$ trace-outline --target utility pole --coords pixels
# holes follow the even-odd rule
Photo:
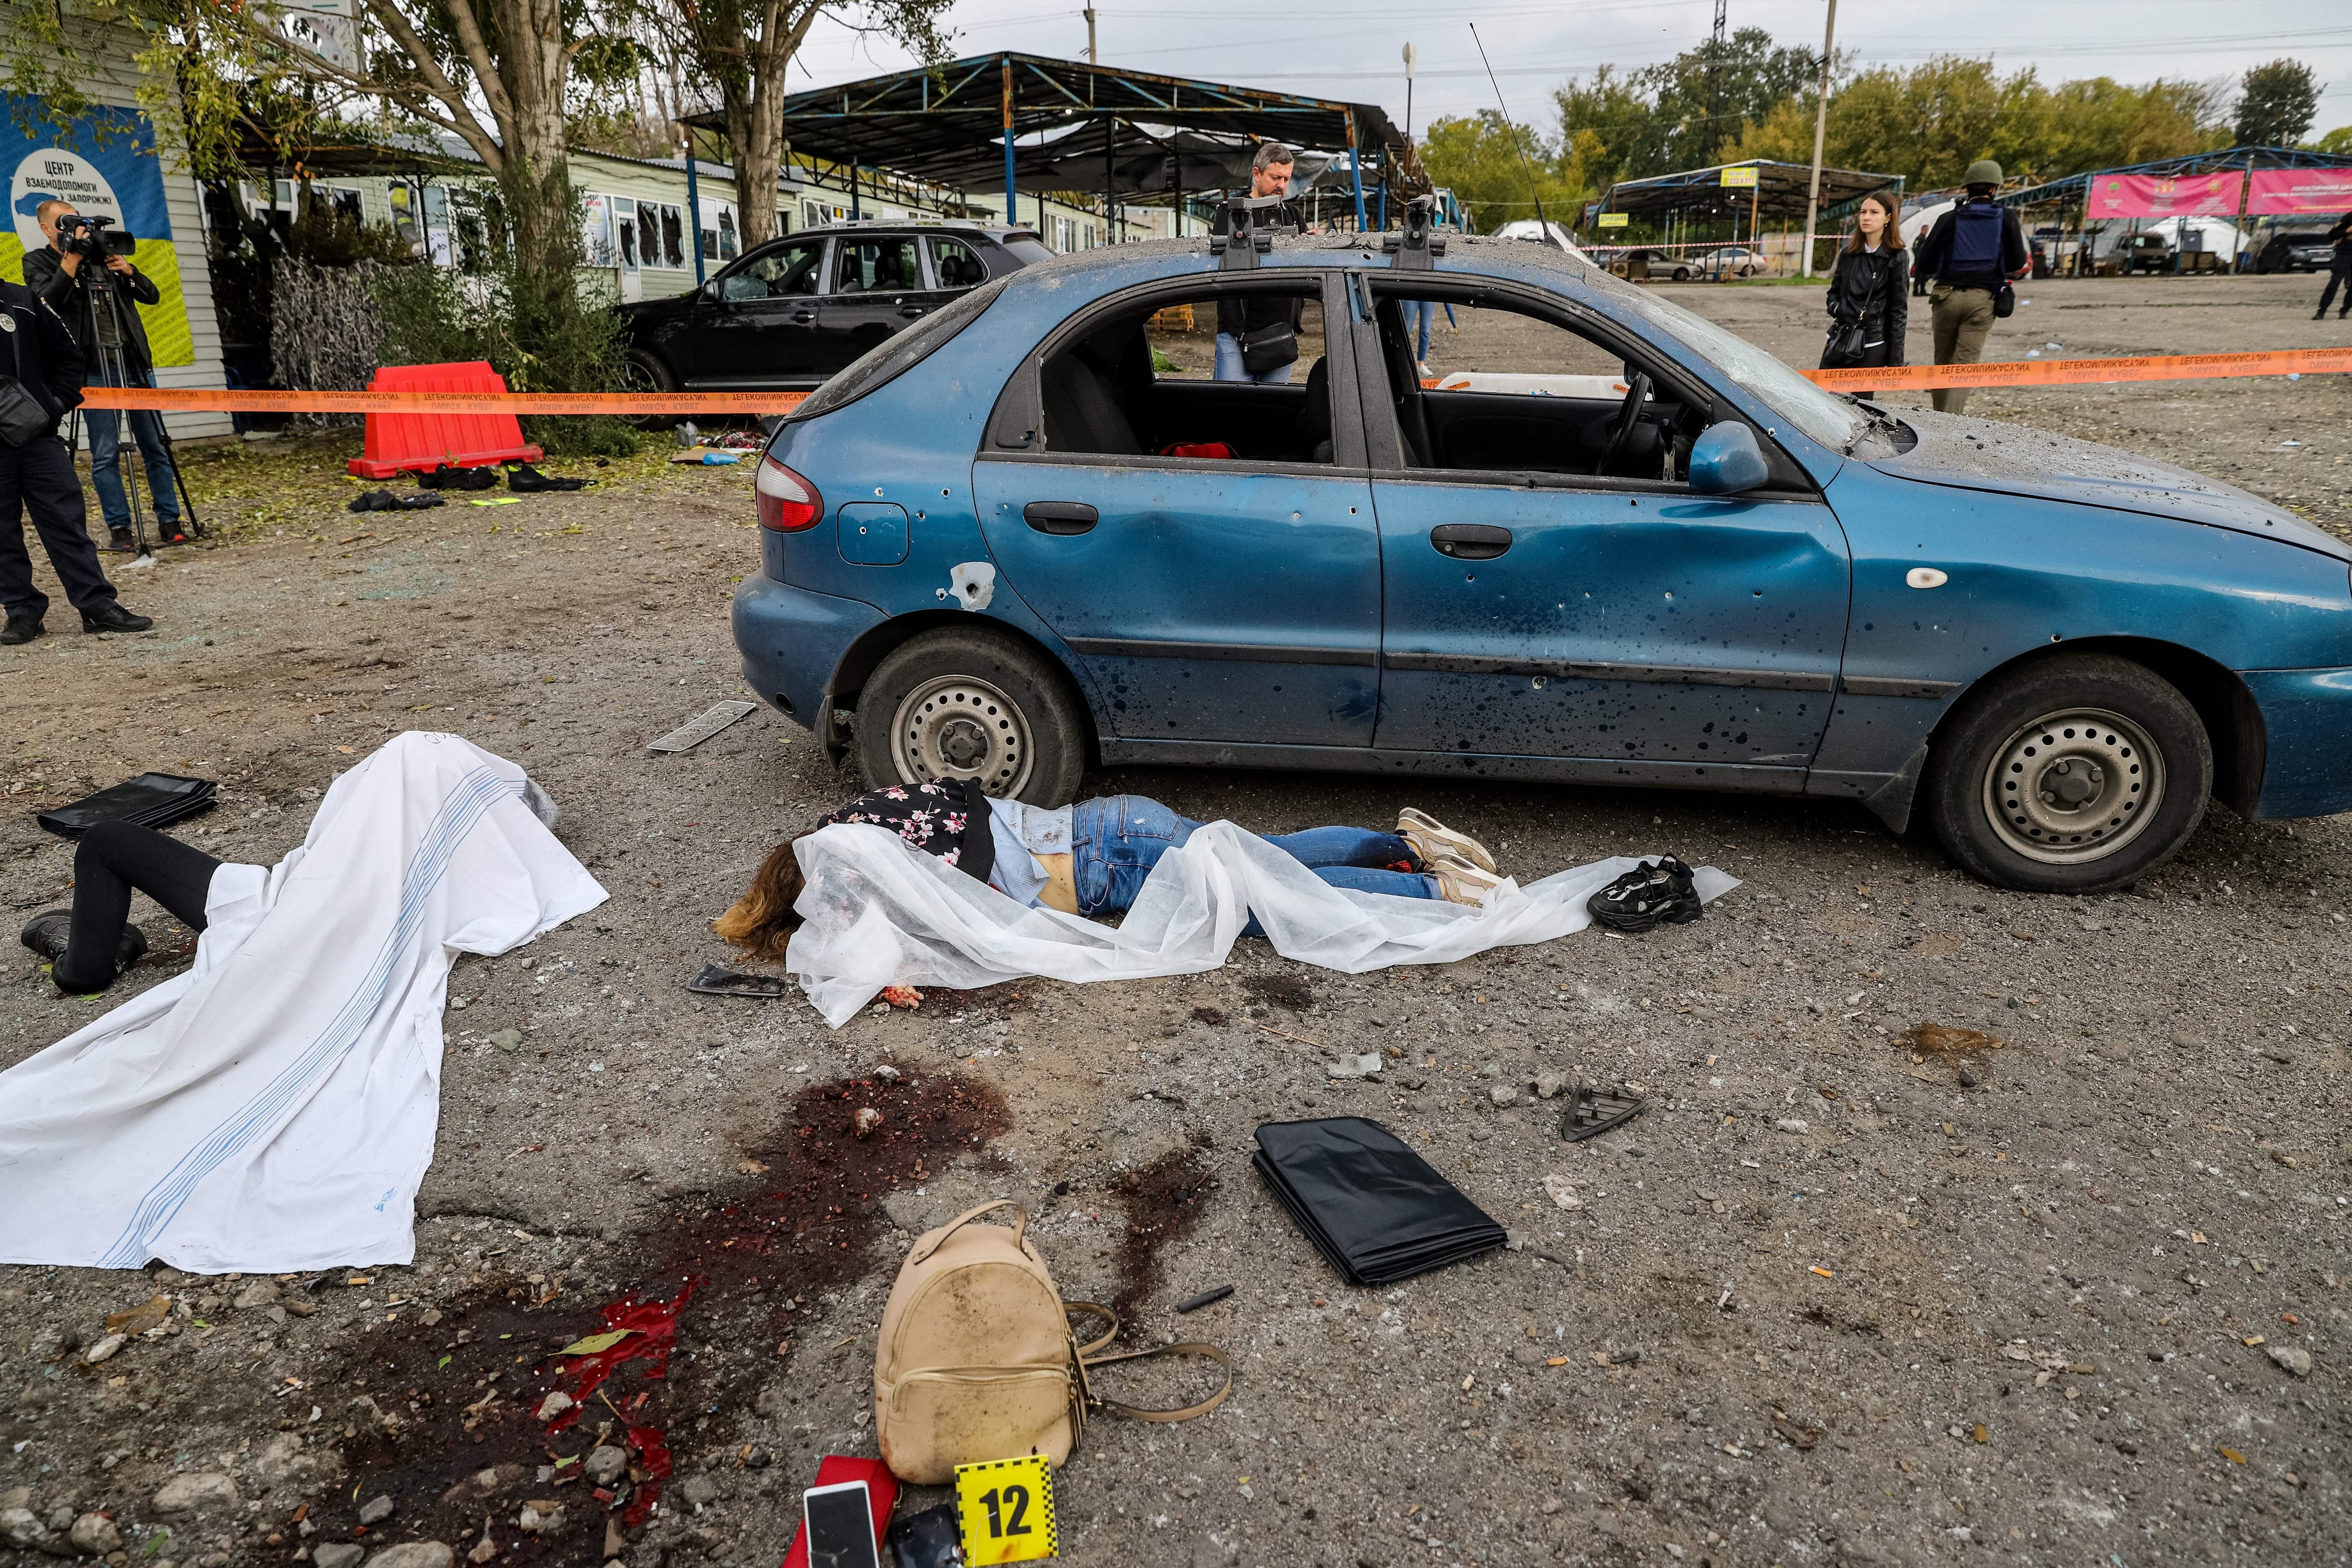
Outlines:
[[[1727,0],[1716,0],[1707,71],[1706,119],[1703,133],[1704,163],[1712,163],[1719,142],[1720,106],[1719,86],[1724,57]]]
[[[1833,47],[1836,0],[1828,0],[1827,17],[1819,83],[1819,98],[1801,276],[1810,279],[1813,274],[1813,247],[1821,183],[1827,107]]]
[[[1084,8],[1083,15],[1087,28],[1087,58],[1090,65],[1099,65],[1097,39],[1097,19],[1095,8],[1090,5]]]
[[[1402,45],[1402,57],[1407,86],[1407,104],[1404,132],[1405,141],[1409,148],[1411,143],[1414,77],[1417,62],[1417,49],[1412,42]]]

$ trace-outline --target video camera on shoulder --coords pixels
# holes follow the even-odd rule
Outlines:
[[[79,255],[100,262],[111,256],[131,257],[135,254],[136,236],[114,226],[110,216],[73,214],[58,217],[57,246],[61,253]]]

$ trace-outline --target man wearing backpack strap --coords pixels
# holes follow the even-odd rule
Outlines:
[[[1930,295],[1935,364],[1978,363],[1995,315],[1998,295],[2031,264],[2017,214],[1996,205],[1994,197],[2004,174],[1999,163],[1980,158],[1965,171],[1965,198],[1937,219],[1916,252],[1915,273],[1936,281]],[[1934,406],[1941,412],[1963,413],[1969,393],[1966,388],[1936,388],[1932,393]]]

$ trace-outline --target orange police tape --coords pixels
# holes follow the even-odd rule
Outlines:
[[[2121,357],[2103,359],[2041,360],[1958,364],[1803,371],[1803,374],[1830,391],[1845,392],[1966,387],[2049,385],[2352,372],[2352,348],[2321,348],[2199,355]]]
[[[791,411],[808,395],[798,392],[671,394],[511,394],[345,391],[235,391],[165,388],[121,388],[92,386],[85,389],[83,406],[94,409],[153,409],[172,412],[224,411],[295,413],[413,413],[495,411],[520,415],[782,414]]]
[[[89,387],[84,393],[84,405],[95,409],[341,413],[498,411],[538,415],[781,414],[791,411],[807,395],[800,393],[609,394],[513,394],[262,391]],[[2352,347],[2247,352],[2239,353],[2000,362],[1960,364],[1802,371],[1803,374],[1831,391],[1847,391],[2074,384],[2352,372]]]

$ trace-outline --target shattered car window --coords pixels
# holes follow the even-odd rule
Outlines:
[[[1867,428],[1868,421],[1846,398],[1824,390],[1772,354],[1732,332],[1650,292],[1621,284],[1608,291],[1650,323],[1673,335],[1760,399],[1814,440],[1834,450],[1843,451]]]

